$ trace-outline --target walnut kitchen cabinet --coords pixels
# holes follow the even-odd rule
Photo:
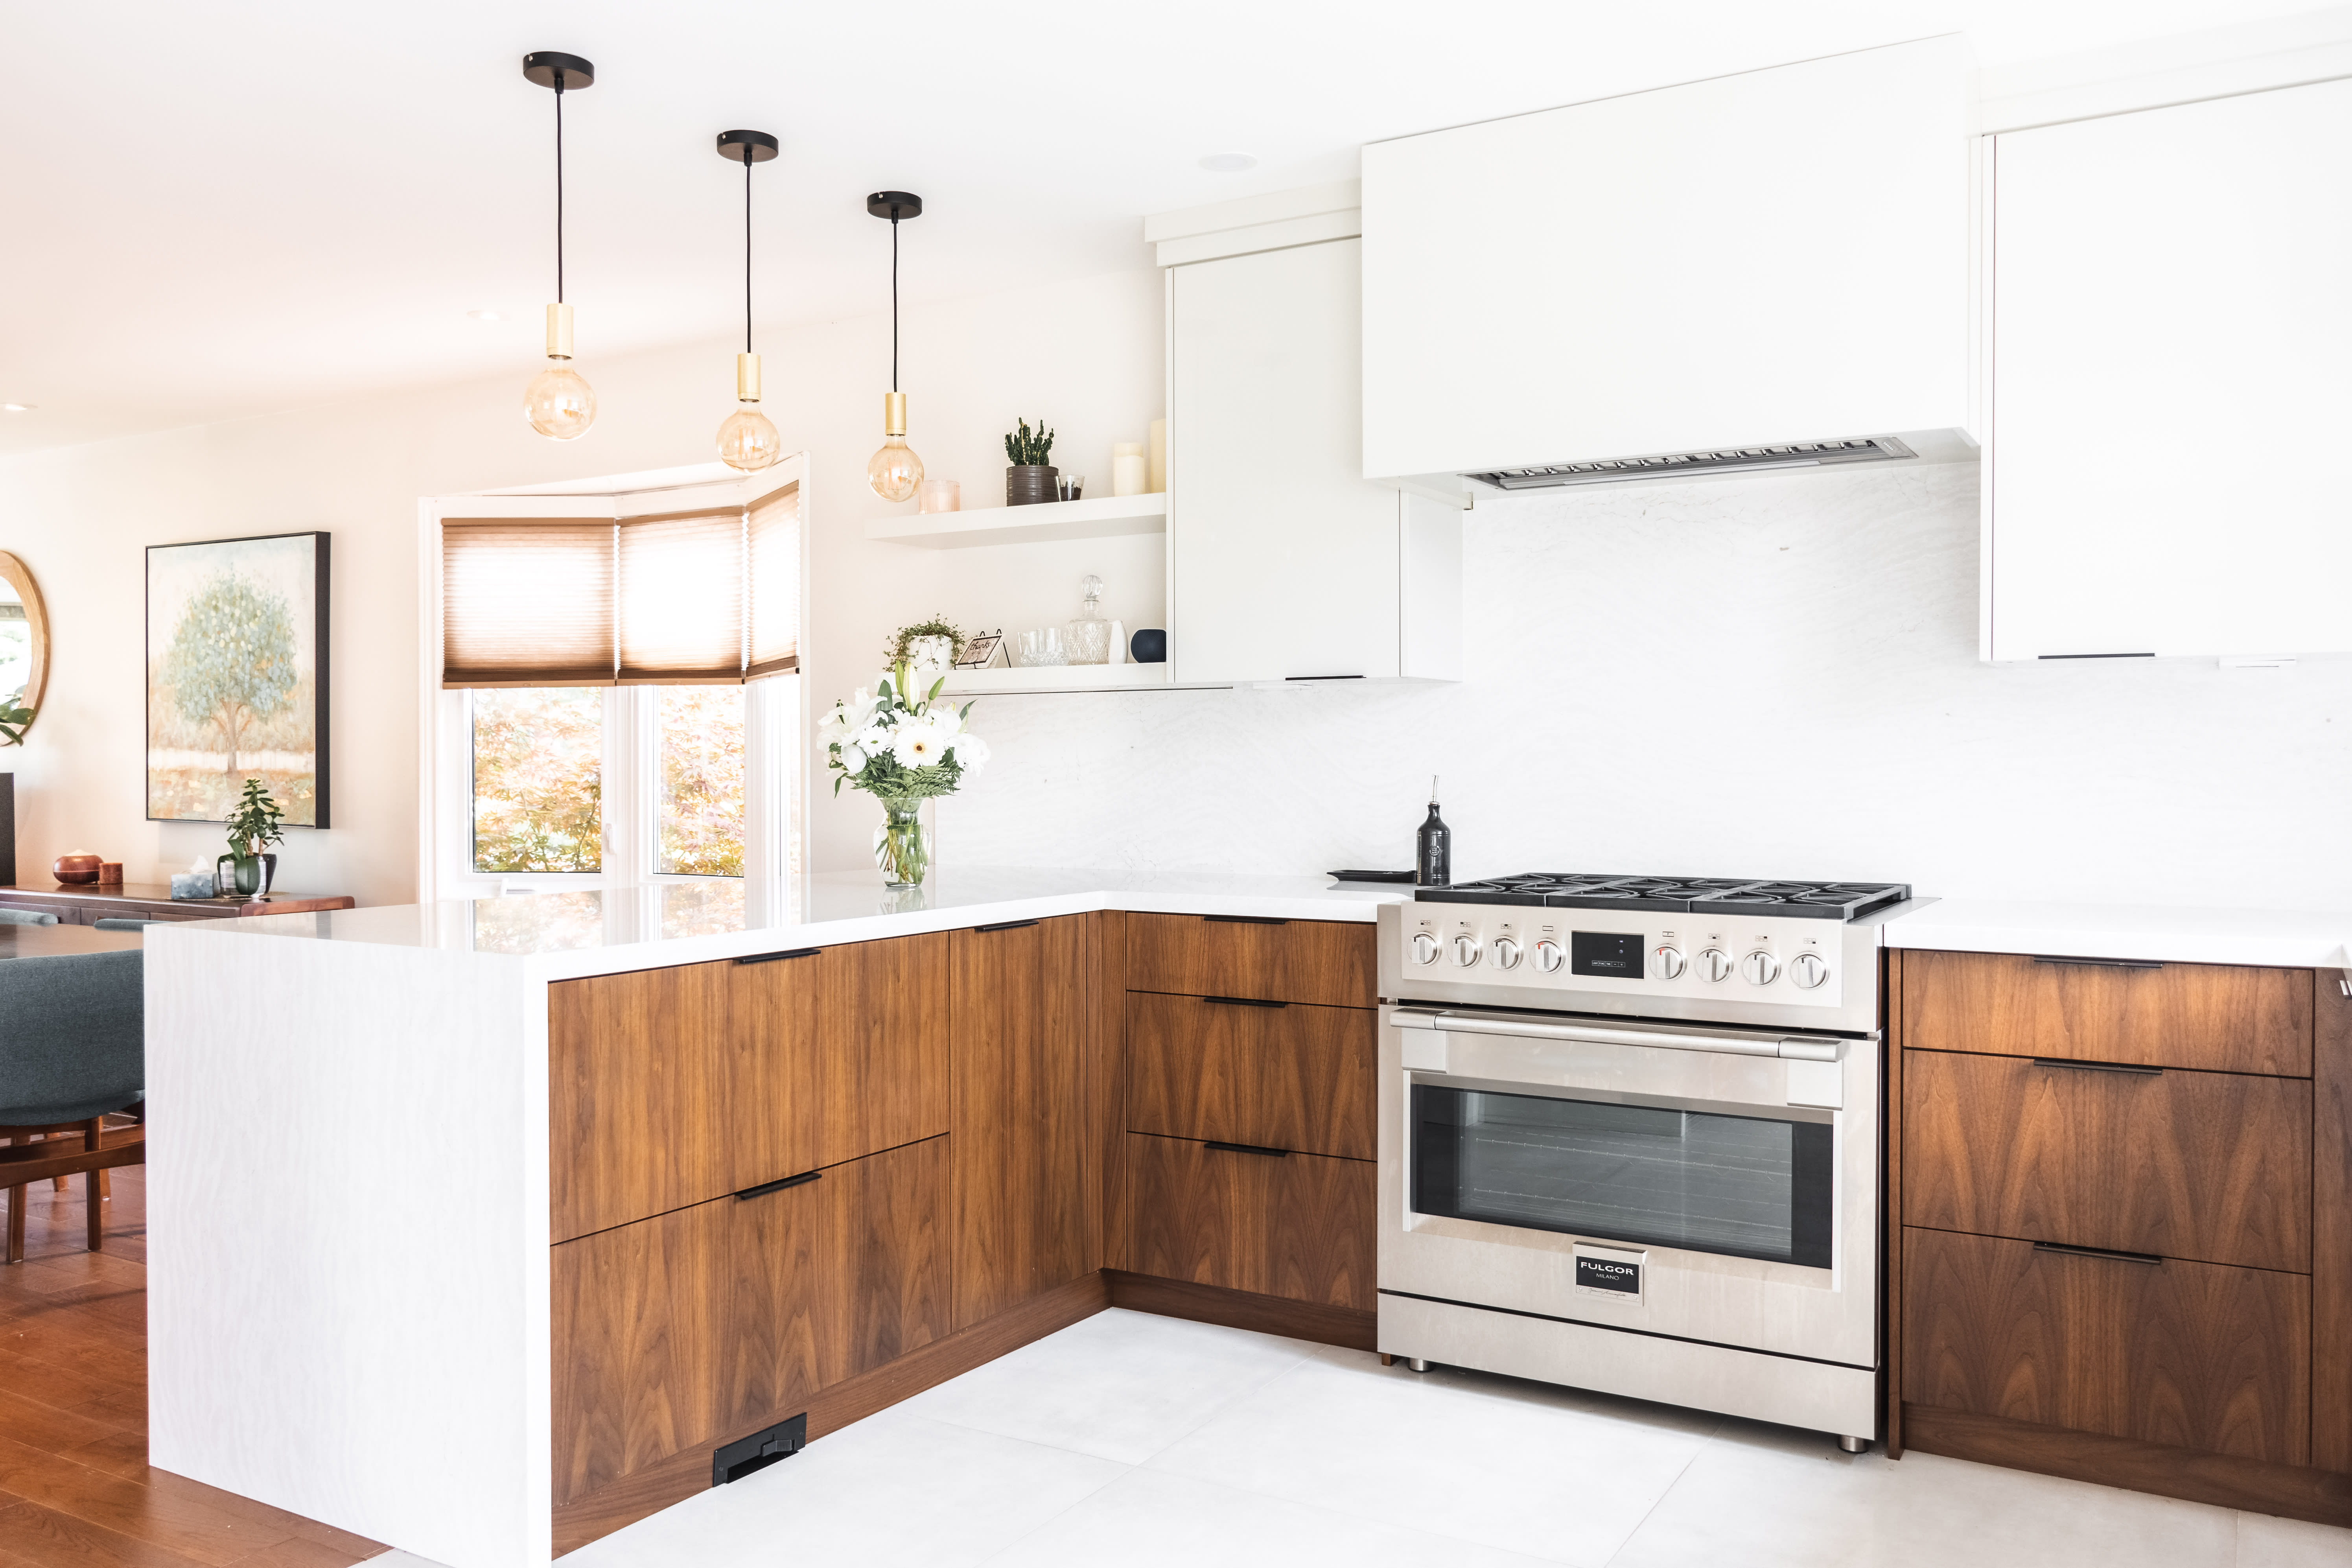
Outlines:
[[[955,1324],[964,1328],[1098,1269],[1100,1151],[1096,1130],[1092,970],[1101,917],[1075,916],[961,930],[950,934]]]
[[[1899,950],[1890,955],[1893,1028],[1889,1194],[1888,1444],[2259,1511],[2352,1525],[2352,999],[2336,971]]]
[[[1110,1244],[1114,1301],[1321,1337],[1370,1348],[1377,1179],[1374,928],[1359,923],[1130,913],[1127,918],[1124,1032]]]

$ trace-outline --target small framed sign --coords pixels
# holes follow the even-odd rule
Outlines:
[[[961,656],[956,662],[956,668],[967,669],[983,668],[988,667],[998,651],[1002,641],[1002,633],[976,634],[967,640]]]

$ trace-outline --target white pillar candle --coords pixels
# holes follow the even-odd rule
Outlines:
[[[1145,445],[1139,442],[1119,442],[1113,446],[1113,495],[1124,497],[1146,493],[1148,474]]]

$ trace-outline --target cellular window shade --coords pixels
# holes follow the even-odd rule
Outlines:
[[[609,684],[614,674],[614,524],[608,519],[443,521],[444,686]]]
[[[800,495],[797,481],[755,501],[748,510],[750,597],[749,678],[796,670],[801,582]]]
[[[618,524],[619,602],[617,625],[619,680],[625,683],[740,681],[744,674],[744,517],[739,505],[720,510],[625,520]]]

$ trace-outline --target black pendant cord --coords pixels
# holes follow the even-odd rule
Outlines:
[[[898,229],[899,220],[894,208],[891,217],[893,243],[892,289],[893,353],[892,374],[892,390],[895,395],[898,389],[899,331],[898,321]]]
[[[743,161],[746,173],[745,205],[745,353],[752,353],[752,217],[751,191],[752,147],[747,141],[743,150]]]
[[[554,71],[556,172],[557,219],[557,303],[562,303],[564,296],[563,272],[564,268],[563,242],[564,213],[562,100],[564,89],[562,69]]]

